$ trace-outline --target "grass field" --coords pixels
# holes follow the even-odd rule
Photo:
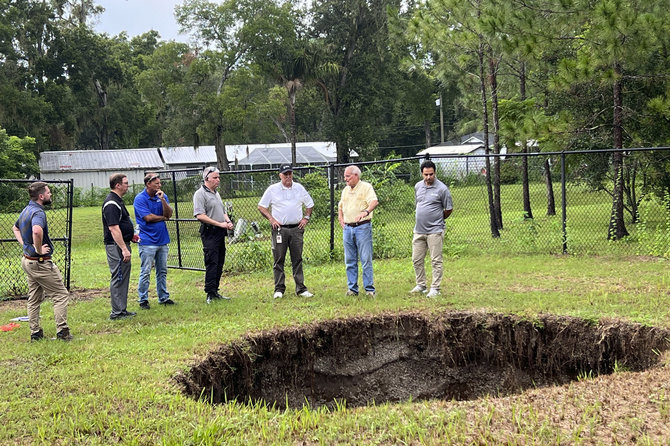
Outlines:
[[[306,264],[305,281],[316,296],[308,301],[291,295],[290,274],[286,299],[272,300],[272,275],[268,266],[255,266],[251,272],[223,276],[223,289],[233,300],[206,306],[202,290],[203,276],[201,272],[169,270],[168,287],[177,305],[169,308],[156,305],[153,281],[150,293],[152,310],[140,312],[135,301],[139,261],[134,250],[129,311],[139,311],[135,318],[109,322],[108,273],[100,232],[98,208],[75,209],[72,274],[73,300],[69,308],[69,320],[75,339],[69,344],[53,341],[30,343],[27,323],[10,332],[0,332],[0,444],[170,444],[668,444],[670,432],[670,361],[662,355],[659,367],[637,373],[621,370],[609,376],[583,375],[583,379],[558,387],[533,389],[502,398],[493,395],[472,401],[408,401],[396,404],[384,403],[358,408],[310,408],[278,410],[263,405],[238,402],[214,405],[182,395],[174,376],[190,368],[212,350],[249,334],[312,324],[331,319],[410,311],[430,315],[459,310],[513,313],[530,319],[545,313],[584,318],[593,322],[611,318],[670,329],[670,275],[666,259],[630,255],[571,256],[517,253],[510,246],[488,251],[465,244],[468,236],[448,245],[442,296],[431,300],[406,294],[415,282],[411,263],[406,257],[375,261],[375,280],[379,293],[375,299],[345,297],[346,281],[342,262]],[[0,323],[25,314],[25,302],[0,302]],[[52,307],[48,301],[41,310],[46,337],[55,337]],[[392,248],[407,250],[404,239],[389,239]],[[389,218],[385,227],[389,234],[401,232]],[[466,224],[454,214],[450,227]]]

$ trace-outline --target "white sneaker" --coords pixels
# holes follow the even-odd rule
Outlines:
[[[299,294],[299,296],[307,298],[313,297],[315,295],[307,290]]]
[[[426,297],[431,298],[438,296],[441,294],[439,290],[431,288],[429,292],[426,295]]]
[[[283,297],[283,293],[278,291],[274,293],[273,297],[274,299],[281,298]]]
[[[413,294],[418,293],[427,293],[427,289],[426,288],[419,285],[417,285],[412,290],[411,289],[409,293]]]

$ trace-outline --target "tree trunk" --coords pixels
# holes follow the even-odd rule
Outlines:
[[[639,214],[638,210],[639,202],[637,196],[637,191],[636,184],[638,161],[634,159],[630,159],[630,162],[624,164],[624,191],[628,205],[628,209],[632,219],[632,223],[635,224],[639,222]]]
[[[625,226],[624,220],[623,169],[623,153],[622,149],[623,143],[622,116],[622,86],[621,79],[622,69],[620,64],[617,61],[614,65],[614,71],[616,76],[613,88],[613,126],[614,148],[621,150],[612,154],[612,160],[614,179],[613,201],[610,221],[608,231],[608,240],[617,240],[621,239],[629,234]]]
[[[229,161],[227,157],[225,144],[223,136],[223,126],[219,124],[216,128],[215,137],[215,151],[217,158],[217,166],[220,171],[229,171]]]
[[[522,159],[522,183],[523,201],[524,217],[531,220],[533,217],[531,206],[529,188],[528,160],[528,156],[524,156]],[[520,97],[521,101],[526,101],[526,80],[525,63],[521,61],[520,68]],[[528,153],[528,144],[525,135],[523,135],[521,143],[521,149],[522,153]]]
[[[95,89],[98,96],[99,104],[101,112],[101,121],[99,127],[99,148],[103,150],[109,149],[109,137],[107,111],[107,93],[97,78],[94,82]]]
[[[424,123],[424,129],[426,145],[424,146],[427,148],[431,147],[432,143],[431,138],[431,124],[430,120],[425,120]]]
[[[497,71],[499,63],[490,56],[489,59],[489,72],[491,88],[492,106],[494,134],[493,150],[495,154],[500,154],[499,127],[499,117],[497,87]],[[500,156],[494,157],[494,182],[493,186],[494,196],[494,207],[496,222],[498,229],[503,229],[503,225],[501,205],[501,199]]]
[[[486,81],[484,70],[484,53],[483,44],[480,36],[480,43],[478,53],[479,62],[480,88],[483,111],[483,124],[485,151],[486,155],[490,153],[488,137],[488,117],[486,93]],[[486,168],[486,182],[488,198],[490,222],[491,235],[496,238],[500,237],[500,235],[497,223],[494,205],[493,194],[491,179],[491,166],[489,157],[486,156],[485,162]]]
[[[554,196],[552,179],[549,158],[546,158],[544,164],[544,173],[547,192],[547,215],[552,216],[556,215],[555,200]]]
[[[293,86],[289,88],[289,94],[288,109],[290,126],[291,150],[291,164],[296,167],[297,159],[296,147],[297,133],[295,107],[297,89]]]

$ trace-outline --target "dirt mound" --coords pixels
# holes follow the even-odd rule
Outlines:
[[[640,371],[657,364],[659,352],[670,348],[670,334],[668,330],[617,321],[594,322],[576,318],[544,315],[532,320],[510,315],[466,312],[450,312],[437,316],[408,313],[326,321],[318,324],[249,336],[236,343],[219,348],[186,373],[178,375],[176,379],[187,394],[217,403],[236,398],[241,401],[263,400],[279,408],[300,407],[307,402],[312,406],[331,405],[337,400],[345,400],[348,406],[412,399],[473,399],[486,395],[506,395],[531,387],[566,383],[579,377],[612,373],[615,369]]]

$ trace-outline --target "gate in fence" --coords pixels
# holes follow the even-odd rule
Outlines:
[[[0,246],[0,300],[23,298],[27,296],[28,288],[26,278],[21,266],[22,248],[15,238],[12,228],[22,210],[29,201],[27,186],[36,180],[0,179]],[[46,207],[46,211],[49,228],[49,234],[54,246],[54,251],[52,257],[53,262],[57,264],[62,273],[65,286],[70,289],[70,272],[72,229],[73,181],[51,181],[46,181],[52,192],[52,204]]]
[[[628,149],[624,152],[624,167],[620,173],[624,190],[624,221],[630,235],[618,241],[610,241],[613,196],[612,150],[601,150],[493,155],[488,155],[490,166],[497,157],[500,161],[500,186],[497,195],[501,215],[498,236],[492,236],[487,182],[486,155],[440,155],[431,157],[437,166],[437,177],[450,187],[454,203],[454,212],[447,221],[444,246],[446,255],[527,253],[532,254],[620,254],[670,255],[670,231],[668,213],[669,205],[649,181],[653,169],[670,163],[670,148],[658,148]],[[373,183],[380,203],[373,217],[373,248],[375,258],[410,257],[414,221],[414,185],[422,179],[419,168],[424,157],[405,158],[355,163],[362,169],[362,180]],[[272,260],[269,223],[259,213],[257,205],[266,187],[279,180],[276,169],[222,171],[219,192],[235,224],[235,231],[230,234],[225,265],[226,271],[248,271],[271,268]],[[322,166],[295,167],[294,178],[305,186],[315,200],[315,207],[305,234],[304,263],[315,264],[343,258],[341,231],[337,218],[337,206],[344,183],[341,178],[346,165],[331,164]],[[200,224],[193,216],[192,195],[202,182],[201,168],[161,172],[163,187],[175,209],[174,218],[167,223],[172,238],[168,265],[173,268],[202,270],[204,262],[198,230]]]

